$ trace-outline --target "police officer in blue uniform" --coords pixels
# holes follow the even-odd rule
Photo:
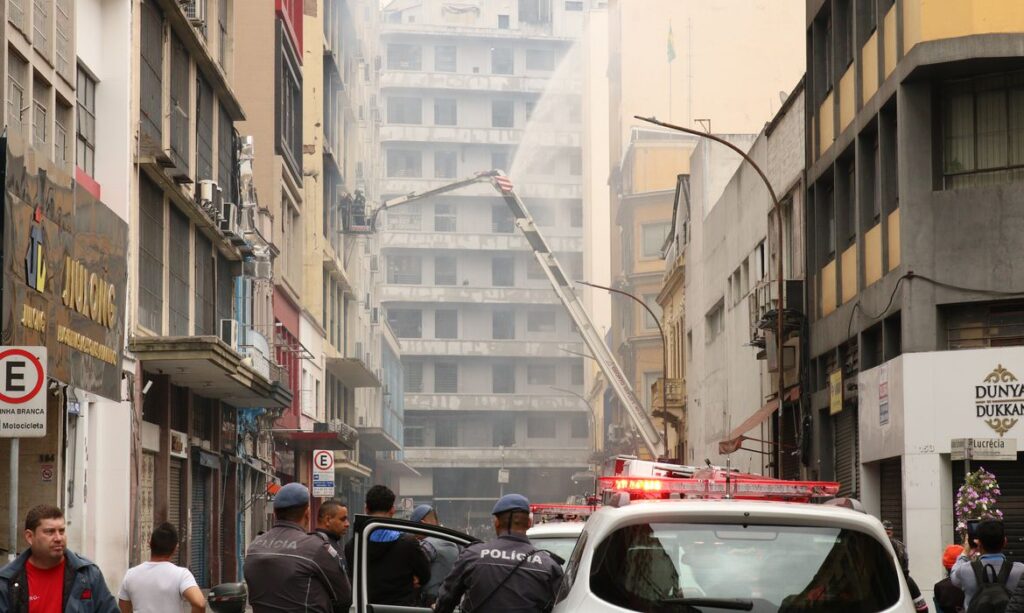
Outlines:
[[[519,494],[508,494],[499,499],[492,511],[496,539],[467,547],[459,557],[452,571],[441,586],[435,608],[436,613],[450,613],[461,603],[462,613],[481,613],[485,611],[500,611],[508,613],[543,613],[551,610],[562,575],[561,566],[548,553],[534,548],[526,534],[532,523],[527,498]]]

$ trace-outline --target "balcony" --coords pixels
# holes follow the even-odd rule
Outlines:
[[[473,144],[486,145],[518,145],[522,140],[525,130],[518,128],[469,127],[445,126],[402,125],[386,124],[380,128],[380,139],[383,144],[390,141],[413,142]],[[530,144],[550,147],[580,148],[581,144],[581,129],[572,131],[549,131],[536,135]]]
[[[529,243],[519,233],[509,234],[446,233],[438,232],[405,232],[387,231],[381,235],[381,247],[386,248],[403,248],[439,250],[444,249],[498,251],[525,251],[530,249]],[[583,238],[578,234],[574,236],[566,236],[565,230],[555,228],[541,229],[551,250],[556,253],[573,252],[583,252]],[[549,236],[548,232],[559,235]]]
[[[381,302],[466,303],[481,304],[558,304],[558,298],[550,287],[534,288],[511,287],[507,288],[460,286],[436,286],[387,284],[378,288],[378,297]]]
[[[516,187],[516,193],[523,198],[581,199],[583,194],[581,177],[575,176],[570,177],[540,176]],[[414,177],[388,177],[380,181],[380,194],[384,198],[396,195],[429,190],[448,185],[453,181],[449,179],[433,179]],[[496,197],[497,193],[490,185],[480,184],[467,187],[452,194],[459,197],[470,196]],[[491,169],[477,169],[482,171]],[[470,175],[464,171],[463,175]]]
[[[549,81],[547,78],[522,76],[482,74],[472,74],[386,70],[381,73],[380,88],[412,88],[420,90],[429,89],[499,92],[510,93],[543,93]]]
[[[426,356],[506,357],[519,358],[577,358],[584,350],[582,342],[564,341],[494,340],[443,340],[421,339],[400,339],[403,356],[421,355]]]
[[[405,411],[450,411],[459,412],[482,411],[519,411],[542,412],[568,412],[581,411],[583,405],[579,399],[571,396],[518,394],[501,395],[497,394],[441,394],[405,393]]]
[[[350,450],[355,449],[359,434],[356,429],[338,419],[334,419],[329,422],[316,422],[312,431],[279,431],[274,433],[277,440],[282,447],[293,451],[310,452],[316,449],[343,450]]]
[[[409,35],[429,35],[445,37],[477,37],[485,39],[525,41],[531,40],[544,43],[561,42],[569,45],[576,41],[573,38],[552,33],[552,24],[545,24],[534,26],[522,23],[513,29],[502,29],[464,24],[448,24],[440,25],[421,23],[392,23],[386,21],[380,24],[381,34],[391,39],[403,40]]]
[[[469,467],[543,467],[547,466],[568,467],[587,467],[591,452],[590,448],[555,449],[521,448],[507,448],[503,450],[493,447],[479,448],[459,447],[447,448],[407,447],[404,453],[406,462],[417,468],[431,467],[440,468]]]

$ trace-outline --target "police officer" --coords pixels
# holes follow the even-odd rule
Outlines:
[[[451,613],[460,602],[462,613],[479,613],[485,611],[499,611],[511,613],[542,613],[551,610],[562,575],[561,567],[548,554],[533,547],[526,534],[532,523],[530,516],[529,501],[521,494],[508,494],[499,499],[492,511],[494,528],[497,536],[488,542],[467,547],[459,557],[452,571],[441,586],[435,608],[436,613]]]
[[[273,501],[275,520],[273,528],[256,538],[250,545],[245,558],[244,572],[253,613],[286,612],[323,613],[340,613],[348,611],[351,601],[351,586],[338,561],[339,552],[320,536],[307,534],[305,527],[310,523],[309,490],[299,483],[289,483],[279,490]]]

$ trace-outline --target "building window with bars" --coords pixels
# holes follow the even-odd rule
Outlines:
[[[71,149],[69,129],[72,121],[72,106],[62,99],[58,97],[55,117],[54,130],[54,159],[58,166],[66,169],[70,162]]]
[[[393,43],[387,45],[387,67],[391,70],[400,70],[417,71],[421,70],[421,62],[422,48],[418,45]]]
[[[163,333],[164,277],[164,203],[162,190],[144,176],[140,182],[140,212],[141,216],[139,248],[139,324],[158,335]]]
[[[451,204],[434,204],[434,230],[437,232],[455,232],[457,228],[457,219],[455,205]]]
[[[387,168],[387,176],[397,178],[417,178],[422,177],[422,154],[420,151],[391,149],[386,152]]]
[[[492,313],[492,339],[497,340],[511,340],[515,339],[515,312],[510,310],[497,310]]]
[[[15,127],[17,132],[22,128],[24,114],[27,106],[26,101],[26,90],[28,65],[26,61],[13,52],[8,52],[7,109],[7,121],[9,125]]]
[[[172,34],[172,44],[170,92],[170,110],[171,148],[170,157],[174,162],[177,169],[187,171],[189,167],[189,162],[190,84],[189,80],[190,68],[190,58],[187,50],[181,40],[176,36]]]
[[[556,379],[557,369],[553,365],[543,364],[529,364],[527,367],[527,383],[532,386],[551,386],[556,384]]]
[[[140,13],[141,31],[139,39],[141,57],[140,74],[140,106],[142,135],[148,142],[144,143],[151,149],[162,150],[162,99],[162,75],[164,52],[164,25],[162,13],[152,2],[141,3]],[[82,73],[80,69],[79,74],[80,80]]]
[[[454,151],[436,151],[434,154],[434,178],[455,178],[458,172],[457,168],[458,162],[458,153]]]
[[[458,338],[458,311],[454,309],[440,309],[435,311],[435,324],[434,337],[437,339],[454,339]]]
[[[491,72],[497,75],[510,75],[514,74],[514,49],[505,47],[496,47],[491,50],[492,69]]]
[[[515,380],[516,369],[514,364],[510,363],[500,363],[492,366],[492,393],[501,394],[515,394]]]
[[[556,330],[556,319],[555,312],[550,310],[533,310],[527,312],[527,331],[533,333],[554,333]]]
[[[190,243],[190,221],[177,207],[172,206],[170,212],[168,262],[169,282],[168,286],[169,330],[170,336],[188,336],[190,332],[189,321],[189,277]]]
[[[434,364],[434,393],[458,393],[458,366],[456,363],[444,362],[438,362]]]
[[[453,126],[457,125],[457,101],[454,99],[443,99],[439,98],[434,100],[434,121],[435,125],[444,126]]]
[[[492,284],[496,287],[510,287],[514,286],[514,274],[515,268],[514,263],[514,259],[510,257],[494,257],[492,260]]]
[[[406,393],[423,393],[423,363],[419,361],[402,361],[403,375],[403,388]]]
[[[435,46],[434,51],[434,67],[436,72],[457,72],[457,47],[449,45],[442,46]]]
[[[33,146],[49,158],[50,132],[49,124],[51,120],[50,109],[50,101],[52,89],[47,82],[35,78],[33,92],[32,139]]]
[[[494,100],[492,103],[492,127],[501,128],[511,128],[515,126],[514,115],[514,102],[510,100]]]
[[[422,102],[421,98],[415,97],[401,97],[393,96],[388,98],[387,103],[387,122],[393,124],[399,124],[418,125],[422,124]]]
[[[393,255],[388,257],[387,280],[388,284],[409,285],[418,285],[422,283],[422,259],[417,256],[411,256]]]
[[[196,81],[196,158],[197,162],[196,175],[196,180],[213,179],[213,131],[215,102],[212,87],[201,75]],[[222,190],[226,186],[221,186]]]
[[[396,336],[400,338],[422,338],[422,311],[418,309],[388,309],[388,321]]]
[[[453,286],[457,284],[457,258],[454,256],[435,256],[434,261],[434,284],[438,286]]]

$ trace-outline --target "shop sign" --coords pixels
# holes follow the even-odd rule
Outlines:
[[[119,398],[123,350],[128,224],[65,173],[40,156],[26,155],[17,136],[0,142],[6,153],[3,222],[3,252],[12,255],[4,259],[2,306],[3,338],[10,344],[48,347],[48,376],[105,398]]]
[[[1024,414],[1024,383],[1020,382],[1015,374],[999,364],[980,383],[974,386],[974,400],[976,416],[984,422],[1001,437],[1011,430]]]
[[[335,463],[334,452],[331,450],[314,450],[312,459],[313,465],[313,489],[312,494],[314,497],[329,498],[335,496]]]
[[[1015,461],[1017,457],[1017,440],[1013,438],[961,438],[951,440],[951,459],[955,461],[960,460],[1008,461]]]
[[[844,396],[843,391],[842,370],[837,370],[830,373],[829,378],[830,406],[830,414],[835,415],[843,410],[843,400]]]

